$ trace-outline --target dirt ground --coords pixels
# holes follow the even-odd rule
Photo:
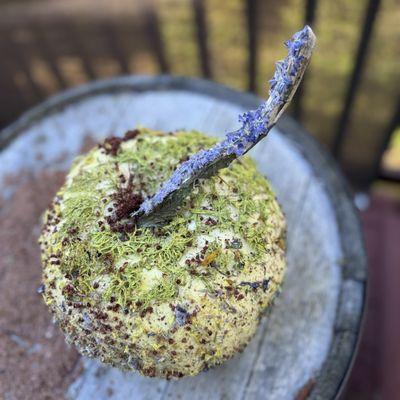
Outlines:
[[[0,373],[0,397],[7,400],[52,399],[62,399],[66,389],[80,369],[79,355],[73,348],[67,345],[62,334],[52,322],[51,316],[37,291],[41,281],[40,251],[37,242],[40,229],[41,215],[64,179],[64,173],[48,172],[37,176],[30,175],[28,181],[22,184],[10,200],[0,204]],[[16,178],[26,180],[26,176]]]

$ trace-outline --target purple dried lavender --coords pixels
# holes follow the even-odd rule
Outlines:
[[[257,143],[266,136],[282,114],[293,96],[299,84],[310,59],[315,43],[315,36],[309,26],[306,26],[284,44],[288,49],[288,54],[286,58],[276,63],[276,69],[273,77],[270,81],[269,99],[254,110],[248,111],[239,116],[241,127],[237,130],[226,135],[225,139],[207,150],[202,150],[195,154],[175,170],[170,179],[163,184],[153,197],[146,199],[132,216],[138,225],[150,226],[159,224],[173,216],[183,200],[190,191],[192,185],[198,178],[206,178],[215,174],[220,169],[226,167],[236,158],[246,153]]]

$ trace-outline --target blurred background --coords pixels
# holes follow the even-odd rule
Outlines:
[[[274,62],[284,56],[282,42],[306,23],[312,26],[318,37],[318,47],[304,81],[289,111],[336,159],[350,182],[356,205],[361,209],[370,264],[370,283],[366,318],[359,354],[348,383],[345,399],[397,399],[400,392],[400,315],[397,307],[400,303],[400,252],[398,244],[400,235],[400,0],[390,0],[112,0],[1,0],[0,5],[0,128],[5,127],[30,108],[56,93],[92,80],[127,74],[155,74],[166,73],[207,78],[240,90],[253,92],[263,97],[267,94],[266,80],[273,74]]]

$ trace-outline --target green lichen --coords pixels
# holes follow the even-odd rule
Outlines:
[[[131,234],[126,241],[121,241],[118,234],[112,232],[105,222],[101,231],[98,223],[104,214],[104,205],[112,203],[112,193],[118,190],[119,184],[115,173],[116,165],[129,164],[129,168],[139,176],[147,194],[152,193],[182,159],[201,148],[211,146],[215,141],[196,132],[189,134],[181,133],[162,141],[157,133],[144,135],[130,148],[120,152],[117,156],[96,162],[95,154],[98,150],[93,150],[87,157],[80,160],[75,167],[79,171],[67,187],[67,193],[63,194],[63,211],[64,221],[60,235],[65,235],[69,230],[77,229],[80,240],[74,242],[74,246],[62,256],[62,272],[76,274],[79,270],[79,276],[73,283],[84,294],[93,286],[93,282],[99,273],[105,272],[104,266],[100,268],[95,266],[102,265],[107,258],[115,262],[140,250],[140,261],[133,264],[129,264],[122,273],[115,267],[106,272],[111,282],[103,295],[105,300],[116,297],[121,306],[125,306],[128,299],[147,305],[173,299],[176,293],[176,280],[187,275],[186,267],[178,265],[190,241],[188,225],[192,219],[196,222],[195,235],[201,234],[208,235],[214,227],[202,224],[201,219],[210,217],[218,219],[218,227],[221,231],[233,229],[236,234],[245,238],[258,257],[244,256],[241,262],[245,265],[261,256],[265,248],[265,238],[268,234],[268,226],[256,227],[249,230],[245,222],[257,213],[263,216],[267,199],[253,200],[260,186],[273,197],[266,181],[257,173],[253,163],[249,158],[234,162],[229,170],[224,170],[211,180],[212,193],[206,193],[202,185],[198,186],[197,193],[188,199],[179,215],[162,229],[167,239],[156,236],[151,228],[143,228]],[[150,291],[144,291],[139,288],[141,270],[157,266],[165,276],[162,282]],[[221,269],[207,268],[207,274],[200,277],[204,282],[214,279],[216,274],[221,273]],[[231,215],[227,206],[228,202],[240,211],[239,217],[233,227]],[[233,252],[219,254],[218,265],[227,265]],[[226,186],[229,190],[229,195],[217,195],[216,184]],[[204,210],[201,205],[208,201],[213,204],[212,210]],[[99,182],[104,183],[99,190]],[[250,185],[245,182],[256,182]]]
[[[217,176],[199,182],[185,201],[174,219],[160,228],[138,228],[128,233],[114,232],[107,218],[116,212],[116,194],[131,184],[131,190],[146,197],[154,193],[162,181],[169,177],[177,165],[199,150],[213,145],[216,141],[197,132],[179,132],[168,135],[143,129],[135,139],[123,142],[115,155],[105,153],[104,149],[96,148],[76,160],[52,207],[47,213],[41,242],[43,251],[44,279],[46,285],[45,300],[58,313],[66,306],[85,311],[89,315],[94,309],[115,310],[133,318],[128,324],[137,327],[128,334],[140,338],[139,329],[145,329],[144,318],[148,318],[153,308],[163,310],[190,301],[186,296],[205,296],[201,302],[216,298],[222,309],[235,308],[234,303],[245,296],[253,310],[267,305],[282,280],[283,263],[281,243],[284,232],[283,218],[273,193],[267,182],[256,170],[254,163],[247,157],[234,161],[229,168],[221,170]],[[274,273],[279,277],[260,301],[260,293],[240,284],[245,281],[274,278]],[[63,329],[86,349],[74,326],[67,322]],[[266,264],[266,254],[277,262],[275,267]],[[171,324],[172,313],[164,320]]]

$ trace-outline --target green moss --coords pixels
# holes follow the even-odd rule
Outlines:
[[[187,275],[187,266],[179,262],[186,251],[197,243],[191,243],[193,236],[212,234],[216,224],[219,231],[231,231],[246,240],[252,251],[236,260],[234,250],[222,250],[220,246],[210,245],[205,258],[217,250],[212,264],[219,266],[201,265],[196,271],[205,270],[198,277],[206,284],[221,274],[235,274],[225,266],[233,264],[243,269],[260,258],[265,250],[269,226],[258,222],[259,218],[267,220],[268,204],[275,199],[266,181],[258,174],[252,161],[246,157],[233,163],[230,168],[220,171],[219,175],[210,179],[207,184],[201,183],[186,201],[176,218],[160,229],[161,233],[156,234],[153,228],[142,228],[132,233],[123,241],[118,233],[112,232],[104,219],[108,208],[112,207],[113,195],[123,183],[118,181],[117,176],[134,170],[133,183],[147,195],[152,194],[163,179],[167,178],[183,159],[202,148],[210,146],[216,141],[197,132],[179,133],[173,136],[162,136],[157,133],[145,131],[135,141],[123,143],[117,156],[107,156],[95,149],[75,163],[66,186],[61,190],[63,222],[59,233],[55,233],[55,241],[61,241],[65,237],[70,238],[70,244],[62,257],[61,267],[64,273],[76,276],[73,283],[78,290],[87,293],[101,274],[106,276],[108,284],[102,295],[107,302],[113,296],[121,306],[125,307],[128,300],[145,305],[174,299],[177,292],[176,280]],[[141,271],[156,268],[161,271],[163,278],[152,290],[141,290]],[[125,259],[126,265],[122,272],[117,266]],[[268,195],[257,200],[260,189]],[[194,222],[196,227],[194,231],[189,231],[188,226]],[[135,260],[128,259],[131,254],[141,255]],[[232,218],[232,209],[236,209],[237,217]],[[254,218],[255,222],[249,226],[248,220]],[[204,222],[208,218],[212,219],[210,225]],[[76,230],[75,236],[68,233]]]
[[[198,182],[173,219],[160,228],[139,228],[129,233],[114,232],[108,223],[116,214],[120,197],[133,194],[151,195],[182,161],[200,149],[212,146],[216,141],[197,132],[180,132],[164,135],[158,132],[143,130],[136,138],[123,142],[116,154],[108,154],[104,148],[96,148],[75,161],[66,181],[46,215],[41,242],[45,289],[44,297],[69,340],[77,345],[83,354],[98,357],[103,361],[126,369],[139,368],[143,374],[171,377],[197,373],[206,367],[221,362],[246,344],[255,331],[261,313],[279,289],[284,269],[283,249],[284,219],[268,183],[257,171],[252,161],[245,156],[212,178]],[[261,286],[265,282],[270,283],[268,288]]]

